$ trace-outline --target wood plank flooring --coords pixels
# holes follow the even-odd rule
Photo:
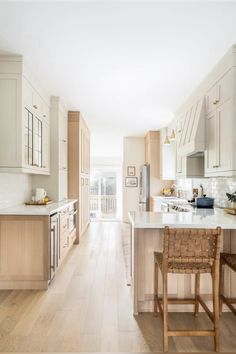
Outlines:
[[[125,266],[122,252],[121,233],[125,231],[121,223],[109,222],[102,223],[92,223],[82,240],[80,246],[74,246],[62,268],[56,276],[48,291],[0,291],[0,352],[162,352],[162,329],[160,317],[156,318],[150,313],[141,314],[135,318],[132,314],[131,297],[131,288],[126,285]],[[176,338],[170,340],[170,352],[200,352],[213,351],[213,338]],[[221,324],[222,352],[236,352],[236,318],[230,312],[222,315]],[[206,328],[210,324],[205,314],[201,314],[197,320],[191,313],[170,313],[170,325],[179,328]]]

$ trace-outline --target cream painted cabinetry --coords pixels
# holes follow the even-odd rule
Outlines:
[[[68,117],[68,152],[69,150],[68,159],[68,186],[69,184],[68,193],[70,198],[75,198],[79,200],[79,214],[77,220],[77,243],[89,224],[90,220],[89,206],[90,198],[90,132],[80,112],[76,111],[70,111]]]
[[[214,86],[207,94],[207,111],[209,112],[206,118],[206,140],[205,163],[205,173],[206,177],[224,175],[230,175],[234,169],[233,163],[234,147],[233,143],[235,139],[233,132],[234,128],[234,112],[232,95],[233,91],[232,80],[232,73],[234,69],[230,69]]]
[[[59,97],[52,96],[50,103],[51,108],[50,112],[51,120],[51,131],[50,140],[48,139],[48,145],[50,141],[50,148],[51,154],[50,158],[51,162],[51,171],[50,176],[33,176],[33,188],[42,187],[46,190],[49,197],[55,201],[60,201],[68,198],[68,187],[67,189],[68,181],[68,138],[67,133],[68,119],[67,112],[64,106]]]
[[[202,159],[196,157],[204,154],[204,173],[202,176],[208,177],[227,176],[236,176],[236,154],[235,149],[236,139],[235,135],[236,123],[236,50],[235,44],[216,65],[185,103],[176,113],[177,138],[176,151],[177,168],[176,173],[176,177],[197,177],[195,173],[188,174],[188,165],[190,161],[194,170],[197,173],[201,164],[197,166]],[[181,130],[181,136],[178,138],[178,125],[182,125]],[[203,102],[198,108],[194,108],[197,102]]]
[[[20,172],[36,174],[49,174],[50,170],[49,151],[48,137],[50,128],[49,119],[49,98],[43,91],[40,86],[34,79],[25,66],[21,56],[0,56],[0,172]]]
[[[209,113],[215,110],[218,106],[222,104],[229,99],[232,98],[233,90],[233,69],[228,69],[217,81],[206,93],[206,109],[207,113]]]

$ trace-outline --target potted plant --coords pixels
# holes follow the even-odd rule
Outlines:
[[[226,193],[226,197],[227,196],[229,201],[231,202],[231,206],[232,208],[236,208],[236,190],[234,193],[230,194],[231,193]]]

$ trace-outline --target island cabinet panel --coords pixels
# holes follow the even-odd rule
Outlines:
[[[48,275],[49,271],[48,255],[49,245],[48,235],[49,231],[48,217],[20,216],[0,216],[0,288],[16,288],[18,283],[20,288],[43,288],[47,288]]]
[[[153,308],[154,290],[153,286],[154,272],[154,251],[163,252],[163,229],[155,229],[149,228],[145,229],[139,228],[132,228],[131,236],[132,240],[131,258],[132,262],[131,271],[133,302],[133,310],[134,314],[138,314],[140,312],[153,312]],[[168,291],[169,297],[180,298],[185,298],[194,297],[195,285],[195,276],[187,274],[168,274]],[[229,230],[222,230],[222,250],[231,253],[236,253],[236,230]],[[225,295],[229,297],[236,297],[236,273],[225,267]],[[212,288],[212,279],[210,274],[201,274],[200,293],[207,299],[211,300]],[[193,305],[169,305],[168,307],[170,311],[193,311]],[[160,269],[159,272],[159,293],[162,294],[162,279]],[[212,308],[212,301],[207,301],[208,306]],[[222,310],[228,311],[225,306]]]

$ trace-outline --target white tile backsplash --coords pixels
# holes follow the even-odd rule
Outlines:
[[[236,189],[236,177],[216,177],[214,178],[191,179],[181,180],[177,180],[177,184],[181,186],[187,195],[192,195],[192,188],[199,188],[200,184],[202,184],[204,189],[204,193],[211,197],[215,199],[215,206],[225,207],[230,206],[230,204],[227,199],[226,192],[233,193]],[[186,186],[186,188],[183,187]]]
[[[0,173],[0,208],[2,208],[21,204],[27,200],[31,199],[32,189],[32,178],[30,175],[24,174],[2,173]]]

